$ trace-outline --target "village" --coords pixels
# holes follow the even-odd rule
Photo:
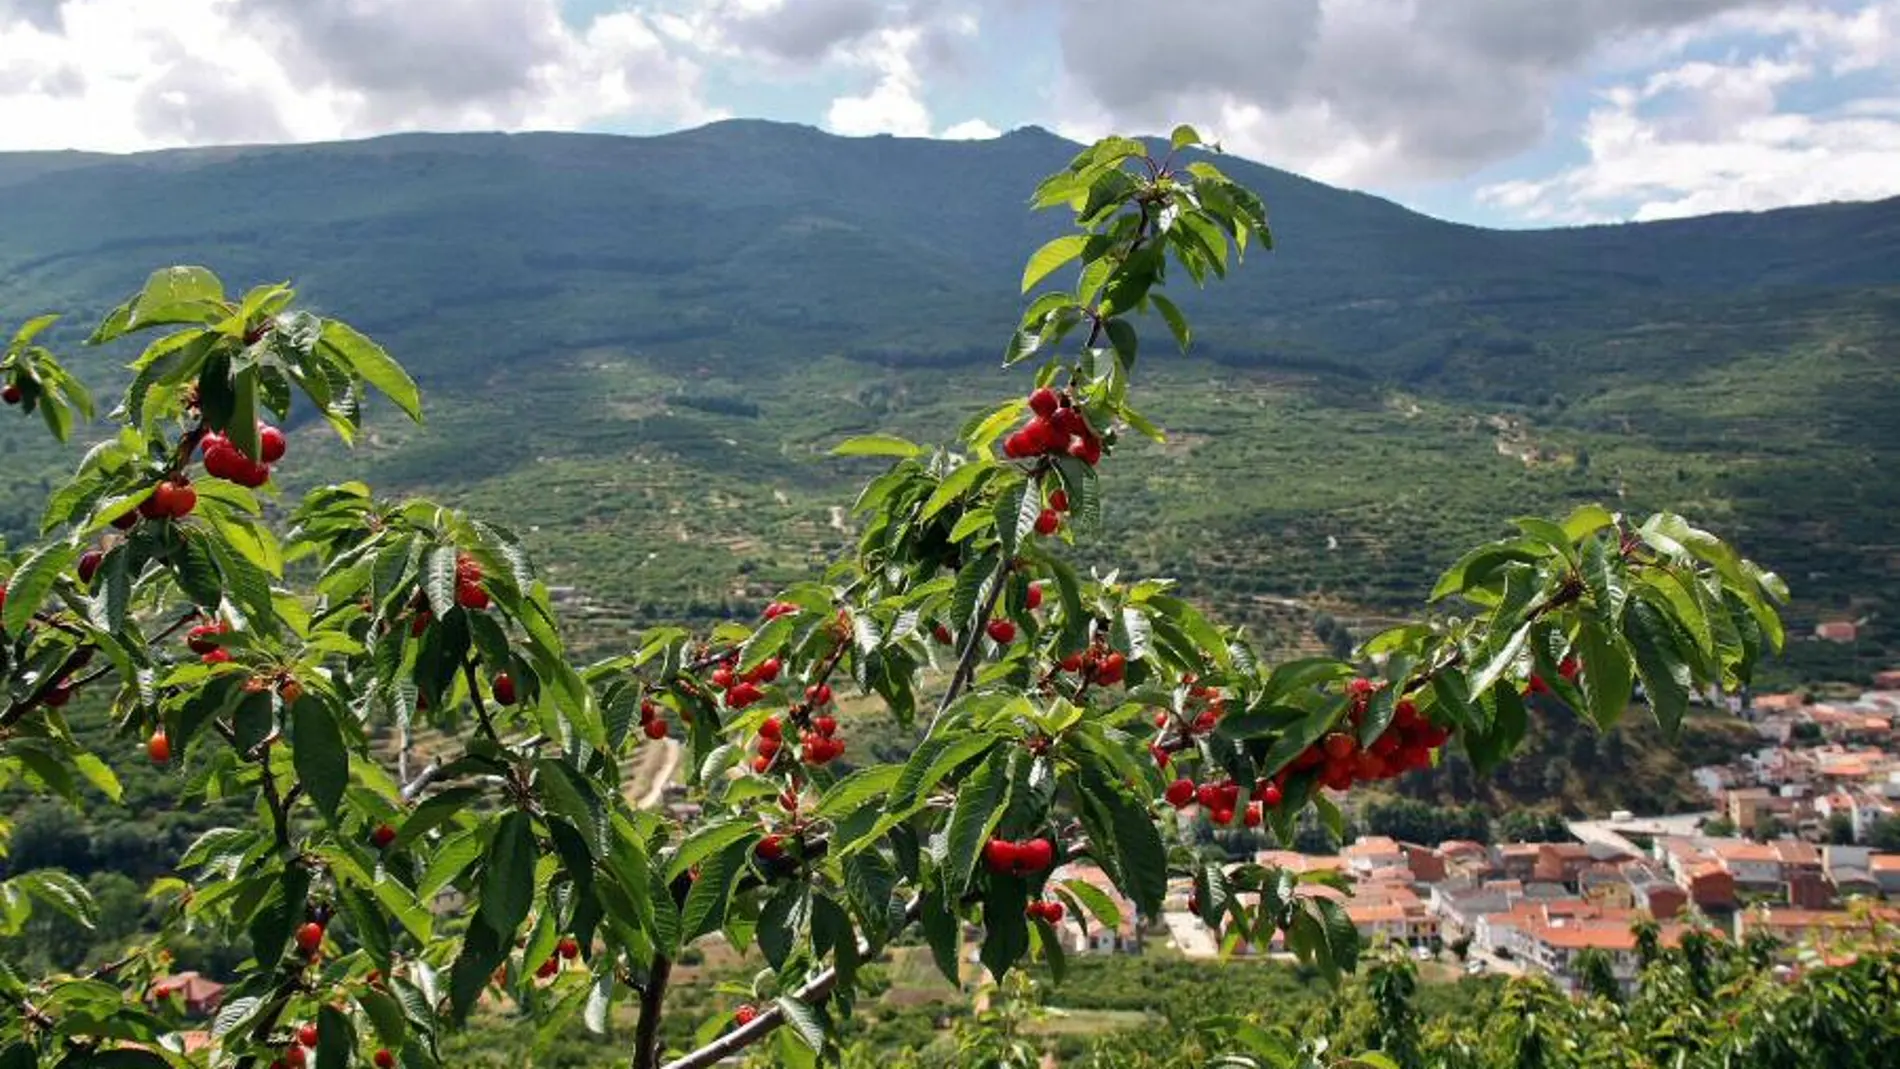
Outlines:
[[[1367,945],[1398,945],[1426,961],[1442,961],[1469,973],[1544,973],[1568,991],[1578,988],[1580,956],[1591,949],[1606,955],[1619,982],[1630,986],[1639,971],[1637,924],[1653,920],[1661,945],[1672,945],[1693,924],[1738,941],[1763,932],[1785,946],[1792,960],[1801,949],[1828,958],[1830,945],[1879,923],[1900,924],[1900,670],[1876,676],[1875,688],[1845,702],[1808,701],[1788,693],[1729,700],[1730,708],[1760,734],[1761,747],[1734,764],[1697,768],[1693,776],[1709,800],[1705,811],[1648,817],[1622,812],[1567,823],[1573,841],[1484,843],[1462,840],[1412,844],[1381,836],[1362,836],[1330,855],[1268,849],[1252,856],[1253,863],[1326,878],[1301,883],[1302,892],[1338,898]],[[1284,953],[1277,938],[1269,947],[1235,946],[1190,909],[1191,885],[1178,879],[1160,921],[1168,947],[1190,957]],[[1117,900],[1123,921],[1116,932],[1065,920],[1066,949],[1073,953],[1139,953],[1151,945],[1126,900]],[[1057,880],[1080,879],[1112,896],[1110,881],[1092,865],[1071,865],[1056,873]]]

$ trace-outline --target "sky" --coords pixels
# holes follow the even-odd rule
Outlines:
[[[841,134],[980,139],[1032,123],[1080,140],[1110,132],[1159,133],[1186,121],[1233,153],[1464,222],[1515,227],[1646,219],[1900,195],[1900,0],[617,0],[0,0],[0,150],[77,149],[118,152],[204,144],[337,140],[408,130],[576,130],[649,135],[736,116],[800,122]]]

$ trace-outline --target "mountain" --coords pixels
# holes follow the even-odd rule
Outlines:
[[[817,459],[827,441],[870,425],[940,436],[1007,386],[992,369],[1019,305],[1014,286],[1023,257],[1064,222],[1027,211],[1027,191],[1077,147],[1034,127],[982,142],[838,138],[798,126],[739,120],[654,138],[545,134],[404,135],[343,144],[201,149],[134,155],[0,154],[0,316],[10,322],[49,307],[94,317],[161,263],[206,263],[234,286],[293,278],[309,302],[375,333],[419,373],[434,417],[421,433],[381,424],[379,442],[353,461],[319,447],[311,471],[350,470],[528,513],[557,566],[600,596],[611,619],[665,609],[712,612],[756,584],[803,570],[842,538],[829,507],[862,467]],[[1462,542],[1492,533],[1502,518],[1597,499],[1682,507],[1723,528],[1797,585],[1799,618],[1870,615],[1875,644],[1900,643],[1888,616],[1899,568],[1891,534],[1900,515],[1900,200],[1553,231],[1497,231],[1453,224],[1236,158],[1219,165],[1267,200],[1277,246],[1207,294],[1182,295],[1197,330],[1193,359],[1178,359],[1151,328],[1143,354],[1176,441],[1129,458],[1128,514],[1109,523],[1122,562],[1183,572],[1191,588],[1244,614],[1293,595],[1348,615],[1413,599]],[[44,466],[0,474],[0,532],[23,526]],[[0,444],[39,459],[20,428],[6,429]]]

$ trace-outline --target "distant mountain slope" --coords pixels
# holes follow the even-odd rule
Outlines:
[[[1033,127],[986,142],[838,138],[797,126],[738,120],[651,139],[563,134],[406,135],[339,144],[203,149],[138,155],[0,154],[0,324],[52,307],[93,318],[161,263],[203,262],[236,286],[290,277],[310,301],[370,329],[416,369],[430,395],[432,426],[418,433],[385,426],[360,464],[368,474],[525,511],[547,550],[618,606],[711,611],[775,577],[797,573],[842,536],[831,521],[841,470],[816,458],[836,436],[874,425],[939,436],[1000,387],[991,369],[1015,314],[1021,259],[1063,221],[1027,212],[1027,191],[1077,147]],[[1868,616],[1876,642],[1900,647],[1900,549],[1900,199],[1644,224],[1543,231],[1494,231],[1434,220],[1377,198],[1228,157],[1220,165],[1267,200],[1277,245],[1204,298],[1182,276],[1172,286],[1197,320],[1195,361],[1159,363],[1163,334],[1151,332],[1143,360],[1170,385],[1159,405],[1178,441],[1129,460],[1137,507],[1180,524],[1114,519],[1125,562],[1186,572],[1195,591],[1243,612],[1289,594],[1334,607],[1406,601],[1458,546],[1519,511],[1559,511],[1584,498],[1694,509],[1787,573],[1804,595],[1798,614]],[[21,531],[53,460],[19,424],[0,418],[0,532]]]

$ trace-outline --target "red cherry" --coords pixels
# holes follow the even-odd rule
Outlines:
[[[1031,611],[1038,610],[1044,602],[1044,594],[1041,584],[1031,584],[1027,587],[1025,605]]]
[[[1184,808],[1195,800],[1196,792],[1195,785],[1190,779],[1183,777],[1172,782],[1165,791],[1165,800],[1176,809]]]
[[[1151,744],[1149,748],[1151,756],[1159,768],[1167,768],[1171,759],[1170,753],[1159,745]]]
[[[1045,904],[1045,919],[1052,924],[1060,923],[1064,917],[1065,909],[1064,905],[1058,901],[1052,901]]]
[[[1045,508],[1040,513],[1035,523],[1035,529],[1038,534],[1048,536],[1055,534],[1060,529],[1061,521],[1059,513],[1050,508]]]
[[[985,844],[983,857],[985,865],[992,873],[1005,874],[1013,872],[1018,866],[1021,854],[1018,844],[1002,839],[991,839]]]
[[[733,1017],[735,1024],[742,1027],[750,1023],[758,1017],[759,1011],[753,1006],[749,1004],[740,1005],[734,1012]]]
[[[669,730],[666,721],[662,719],[655,719],[643,723],[643,730],[648,739],[657,740],[666,738]]]
[[[778,717],[774,716],[765,719],[759,726],[759,734],[762,739],[778,742],[782,737],[782,722]]]
[[[194,511],[197,503],[197,493],[190,483],[181,479],[174,481],[169,480],[160,482],[154,490],[152,497],[158,501],[157,507],[163,510],[163,515],[174,519],[186,517]]]
[[[315,1047],[318,1043],[318,1027],[312,1023],[304,1023],[297,1031],[297,1042],[304,1047]]]
[[[537,968],[535,975],[537,979],[546,979],[555,975],[560,970],[560,960],[556,957],[550,956]]]
[[[782,669],[782,661],[777,657],[768,657],[757,665],[748,675],[748,679],[752,681],[770,683],[777,679]]]
[[[557,943],[557,951],[560,957],[571,961],[578,957],[580,950],[578,942],[573,937],[564,937]]]
[[[1069,511],[1070,503],[1065,490],[1061,489],[1056,489],[1049,494],[1048,500],[1049,506],[1058,512],[1065,513]]]
[[[201,656],[202,663],[209,665],[214,665],[228,663],[232,660],[232,655],[229,650],[220,647],[212,649]]]
[[[171,760],[171,748],[168,737],[162,727],[154,731],[147,741],[146,746],[148,757],[154,764],[164,765]]]
[[[730,688],[726,693],[726,703],[728,707],[735,710],[742,709],[760,700],[763,696],[763,692],[754,684],[750,682],[739,682]]]
[[[515,683],[509,673],[500,673],[495,676],[492,682],[493,695],[496,702],[504,706],[516,704],[517,696]]]
[[[47,707],[56,709],[65,707],[70,701],[73,694],[72,685],[68,682],[62,681],[49,690],[42,699],[42,704]]]
[[[1032,873],[1045,871],[1053,866],[1054,858],[1054,845],[1048,838],[1036,838],[1019,844],[1017,862],[1019,872]]]
[[[1125,677],[1126,657],[1118,651],[1111,651],[1101,659],[1094,673],[1094,680],[1098,685],[1111,686],[1121,683]]]
[[[1004,455],[1010,459],[1022,459],[1035,455],[1036,451],[1034,445],[1023,431],[1017,431],[1005,437],[1003,441],[1003,447]]]
[[[310,921],[301,925],[295,932],[295,942],[299,950],[307,956],[313,956],[320,948],[324,935],[324,926],[314,921]]]
[[[820,737],[829,738],[835,735],[839,724],[836,719],[828,715],[821,715],[813,719],[812,724],[813,729]]]
[[[376,1069],[393,1069],[395,1062],[395,1056],[386,1048],[379,1048],[372,1057]]]
[[[1232,808],[1221,807],[1210,810],[1209,818],[1215,825],[1226,826],[1232,822],[1235,814]]]
[[[1085,664],[1085,656],[1079,652],[1071,654],[1060,661],[1058,667],[1063,671],[1069,673],[1079,673]]]
[[[1331,732],[1323,740],[1323,747],[1327,757],[1336,760],[1348,758],[1357,751],[1358,747],[1357,741],[1350,735],[1343,732]]]
[[[1576,657],[1565,657],[1559,664],[1559,674],[1565,681],[1575,682],[1581,673],[1581,665]]]
[[[1260,826],[1264,818],[1263,804],[1259,802],[1250,802],[1244,812],[1244,825],[1249,828],[1256,828]]]
[[[1551,690],[1548,684],[1539,674],[1532,674],[1528,682],[1527,693],[1534,694],[1546,694]]]
[[[786,811],[795,813],[798,808],[798,795],[792,791],[788,790],[781,793],[778,800],[780,807]]]
[[[1060,397],[1054,389],[1045,386],[1037,388],[1029,395],[1028,406],[1036,415],[1045,418],[1053,417],[1060,405]]]
[[[293,1045],[284,1052],[283,1061],[292,1069],[302,1069],[307,1063],[306,1054],[302,1047]]]
[[[1092,467],[1098,464],[1102,454],[1102,448],[1098,439],[1090,436],[1076,438],[1070,445],[1067,450],[1068,455],[1080,460]]]
[[[8,383],[4,388],[0,388],[0,400],[9,405],[14,405],[19,403],[23,395],[21,389],[13,383]]]
[[[781,836],[774,834],[769,834],[760,839],[756,847],[756,852],[759,858],[768,862],[777,861],[784,856],[784,843]]]
[[[779,749],[781,744],[778,739],[770,738],[760,738],[758,746],[758,752],[760,756],[768,758],[775,756]]]
[[[986,631],[990,638],[1000,645],[1008,645],[1015,640],[1017,633],[1016,625],[1008,619],[998,618],[990,621],[986,626]]]
[[[953,644],[953,637],[948,628],[941,624],[938,624],[933,627],[932,634],[934,640],[940,644],[947,645]]]
[[[1283,790],[1278,784],[1269,783],[1261,793],[1261,800],[1267,807],[1277,807],[1283,799]]]
[[[102,562],[104,553],[98,550],[89,550],[82,554],[77,563],[77,572],[80,582],[90,585]]]
[[[413,638],[421,636],[431,624],[433,618],[430,610],[423,609],[416,612],[410,622],[410,632]]]
[[[833,692],[827,684],[819,683],[807,687],[805,694],[807,703],[814,707],[819,707],[827,705],[833,700]]]
[[[287,450],[287,441],[283,431],[276,427],[260,423],[258,433],[261,460],[266,464],[273,464],[281,460]]]
[[[377,825],[372,834],[372,843],[379,849],[385,849],[393,843],[397,836],[396,829],[386,822]]]
[[[729,666],[721,665],[713,670],[710,676],[710,682],[716,688],[722,690],[730,689],[736,682],[735,674]]]
[[[1031,419],[1019,432],[1024,444],[1032,454],[1042,454],[1060,451],[1067,444],[1067,436],[1049,420],[1041,417]]]
[[[470,582],[457,582],[456,603],[464,609],[475,611],[487,610],[491,602],[489,595],[477,580]]]
[[[754,759],[752,763],[752,767],[755,773],[763,775],[767,773],[771,767],[772,763],[771,757],[767,755],[761,754]]]

